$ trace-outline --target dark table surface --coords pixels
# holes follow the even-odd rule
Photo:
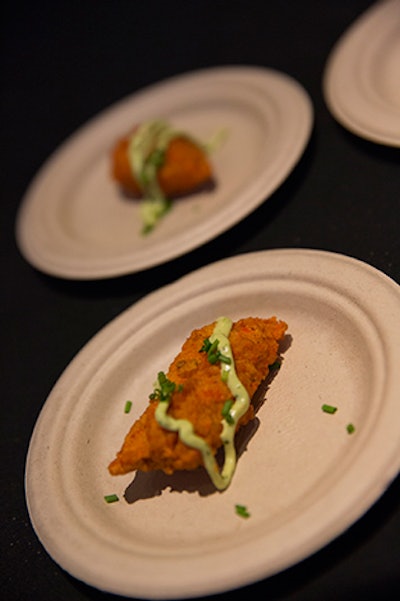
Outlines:
[[[1,590],[4,599],[100,600],[116,598],[77,581],[54,563],[40,544],[30,524],[24,497],[24,469],[29,440],[38,415],[57,378],[83,345],[105,324],[150,292],[202,266],[222,258],[254,250],[297,247],[334,251],[360,259],[400,282],[399,202],[400,198],[400,150],[369,143],[347,132],[331,116],[322,97],[321,79],[328,54],[339,36],[372,3],[366,0],[216,1],[97,0],[24,2],[5,0],[1,8],[1,79],[2,141],[1,186],[2,191],[1,232],[2,297],[1,356],[2,397],[1,406]],[[14,237],[15,215],[28,184],[48,156],[75,130],[95,114],[125,96],[151,83],[198,68],[238,64],[270,67],[285,72],[299,81],[311,96],[315,112],[315,124],[309,144],[298,166],[269,200],[229,232],[178,259],[147,271],[103,281],[68,281],[45,275],[32,268],[19,254]],[[400,593],[400,481],[398,477],[374,506],[345,533],[311,557],[281,573],[242,589],[248,598],[312,600],[397,599]],[[228,592],[217,598],[230,599]]]

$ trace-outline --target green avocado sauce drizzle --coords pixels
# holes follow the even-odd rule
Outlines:
[[[146,234],[150,232],[161,218],[167,213],[171,206],[171,202],[165,196],[159,185],[157,175],[158,169],[164,164],[166,151],[169,142],[179,134],[160,119],[143,123],[131,136],[128,148],[128,156],[132,172],[141,189],[143,196],[140,206],[140,215],[143,226],[142,233]]]
[[[228,386],[233,398],[225,403],[222,413],[222,428],[221,439],[224,446],[225,457],[221,472],[211,449],[205,440],[194,432],[193,424],[189,420],[183,419],[176,419],[167,414],[172,394],[175,390],[175,384],[169,381],[161,371],[158,375],[158,386],[150,397],[160,399],[154,415],[157,421],[165,429],[178,432],[180,438],[186,445],[196,449],[201,452],[205,468],[217,489],[224,490],[231,482],[236,466],[237,459],[234,441],[236,427],[240,419],[246,412],[250,403],[249,395],[237,375],[229,337],[232,326],[232,320],[226,317],[220,317],[217,321],[212,334],[207,341],[206,348],[200,349],[207,352],[208,359],[212,363],[219,362],[221,367],[221,378]]]

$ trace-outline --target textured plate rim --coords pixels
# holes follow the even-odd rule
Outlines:
[[[370,31],[377,20],[387,20],[391,28],[395,26],[395,12],[400,17],[400,3],[396,0],[383,0],[375,3],[357,18],[335,44],[329,56],[324,70],[322,87],[326,103],[334,118],[351,132],[372,142],[395,147],[400,147],[400,110],[395,111],[394,107],[389,107],[379,96],[378,91],[371,88],[371,82],[364,80],[370,76],[369,69],[370,63],[374,58],[376,50],[385,39],[381,30],[377,29],[378,38],[371,37]],[[354,101],[349,100],[348,90],[349,86],[355,97]],[[393,131],[392,124],[396,126]]]

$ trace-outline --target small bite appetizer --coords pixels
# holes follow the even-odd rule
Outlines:
[[[208,156],[208,147],[187,134],[174,129],[162,120],[153,120],[136,127],[131,133],[118,140],[112,149],[111,162],[112,177],[126,193],[141,199],[141,216],[143,223],[143,232],[147,233],[152,230],[158,221],[170,208],[172,199],[194,192],[212,180],[213,176],[212,168]]]
[[[255,416],[251,399],[270,371],[279,365],[279,344],[286,332],[287,324],[273,317],[266,319],[249,317],[235,322],[226,317],[221,317],[215,322],[193,331],[170,366],[167,374],[159,372],[157,381],[149,399],[149,404],[143,414],[132,426],[115,458],[109,465],[109,472],[113,475],[124,474],[134,470],[148,471],[161,470],[168,474],[181,470],[192,470],[204,466],[216,488],[222,491],[229,485],[236,467],[235,433]],[[224,452],[224,461],[221,469],[216,458],[217,453],[222,447]]]

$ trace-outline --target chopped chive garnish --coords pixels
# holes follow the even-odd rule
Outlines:
[[[128,400],[129,401],[126,401],[124,409],[124,413],[126,413],[126,414],[130,412],[132,406],[132,402]]]
[[[225,402],[221,412],[223,417],[227,422],[229,424],[234,424],[234,419],[230,413],[230,410],[233,404],[233,401],[234,400],[230,399]]]
[[[164,372],[158,372],[158,380],[159,388],[155,388],[153,392],[149,395],[151,400],[157,399],[164,402],[170,402],[172,394],[176,389],[180,392],[183,388],[181,384],[176,388],[176,384],[167,378]]]
[[[349,423],[346,428],[348,433],[351,434],[355,431],[355,426],[351,423]]]
[[[200,350],[200,352],[204,352],[208,353],[209,350],[211,346],[211,342],[210,342],[209,338],[207,338],[203,340],[203,345]]]
[[[218,349],[218,346],[219,342],[217,338],[211,345],[209,348],[209,349],[207,352],[212,355],[212,354],[216,353]]]
[[[206,352],[209,363],[214,364],[218,362],[222,362],[226,364],[231,364],[231,359],[227,356],[223,355],[218,349],[219,342],[217,338],[212,344],[208,338],[203,340],[203,345],[200,350],[200,352]]]
[[[156,167],[161,167],[164,163],[166,154],[164,150],[160,149],[155,149],[150,155],[148,159],[148,161]]]
[[[113,503],[119,501],[119,499],[118,495],[114,494],[109,494],[111,495],[105,495],[104,497],[104,501],[105,499],[106,503]]]
[[[217,363],[218,359],[218,355],[217,353],[213,353],[209,352],[208,354],[207,352],[208,360],[211,364],[213,364]]]
[[[337,407],[331,405],[325,404],[323,404],[322,407],[322,411],[324,411],[326,413],[333,414],[337,411]]]
[[[244,518],[246,518],[250,517],[250,513],[248,511],[246,506],[238,504],[235,505],[235,510],[237,514],[238,515]]]

